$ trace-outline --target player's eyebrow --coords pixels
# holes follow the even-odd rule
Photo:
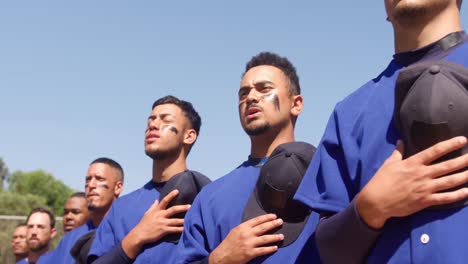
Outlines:
[[[170,117],[175,116],[171,113],[162,112],[164,113],[160,113],[156,115],[152,114],[153,115],[148,116],[148,120],[152,119],[156,119],[158,115],[161,118],[159,119],[164,119],[166,117]]]
[[[253,83],[254,86],[263,86],[267,84],[273,85],[274,83],[270,81],[266,80],[258,80]],[[241,86],[240,89],[248,89],[252,88],[248,85],[243,85],[245,86]]]
[[[175,116],[171,113],[163,113],[165,112],[162,113],[159,115],[161,119],[164,119],[166,117],[170,117]]]
[[[274,83],[270,81],[266,80],[260,80],[255,82],[254,83],[255,86],[270,84],[273,85]]]

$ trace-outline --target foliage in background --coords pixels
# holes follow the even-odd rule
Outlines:
[[[0,158],[0,189],[1,191],[4,187],[4,185],[3,185],[6,180],[8,176],[8,169],[5,164],[2,158]]]
[[[0,191],[0,215],[18,215],[23,216],[28,214],[33,208],[40,207],[45,207],[46,203],[46,199],[43,197],[31,194],[21,194],[12,192]]]
[[[17,224],[25,222],[21,220],[0,220],[0,264],[15,264],[15,259],[13,254],[11,250],[11,237],[15,228]],[[57,233],[56,237],[53,240],[51,249],[55,248],[63,236],[63,226],[61,221],[57,221],[56,225]]]
[[[40,207],[44,207],[50,209],[57,216],[62,216],[63,208],[64,204],[67,199],[74,191],[61,181],[56,179],[53,175],[41,170],[27,172],[17,171],[10,174],[4,161],[0,158],[0,215],[21,216],[26,217],[33,208]],[[0,264],[14,264],[14,257],[11,250],[11,238],[14,229],[17,224],[26,220],[0,220]],[[57,236],[53,239],[52,250],[57,245],[63,235],[63,228],[62,221],[56,221]],[[3,187],[5,182],[8,182],[8,188]]]
[[[27,196],[28,195],[34,195],[45,199],[45,206],[49,208],[57,215],[61,215],[62,213],[64,204],[67,199],[74,191],[61,181],[54,178],[52,175],[41,170],[35,170],[37,171],[28,172],[16,171],[9,176],[9,188],[10,192]]]

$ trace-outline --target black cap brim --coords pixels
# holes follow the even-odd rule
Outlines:
[[[168,208],[177,205],[193,204],[192,203],[196,196],[201,190],[203,187],[211,182],[209,178],[200,173],[195,171],[190,171],[188,170],[174,176],[166,182],[160,193],[160,200],[162,199],[173,190],[178,189],[180,193],[169,203]],[[176,243],[179,241],[181,234],[179,233],[172,233],[174,234],[169,234],[162,238],[162,241]],[[173,215],[172,218],[178,218],[182,219],[185,217],[185,213],[178,213],[180,214]]]
[[[304,227],[311,213],[309,213],[300,218],[292,220],[288,219],[283,219],[283,223],[281,227],[278,228],[266,233],[267,234],[284,234],[284,240],[279,242],[275,244],[279,247],[285,247],[291,244],[298,238]],[[258,197],[257,190],[256,187],[251,194],[246,204],[242,218],[242,222],[244,222],[261,215],[270,214],[261,207]]]

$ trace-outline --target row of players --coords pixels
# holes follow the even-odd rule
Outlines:
[[[86,224],[66,234],[56,249],[40,257],[37,263],[218,263],[401,263],[464,263],[468,257],[465,249],[468,187],[467,125],[468,49],[467,36],[462,30],[460,20],[461,0],[385,0],[388,17],[394,28],[396,55],[385,70],[335,107],[317,151],[310,144],[295,141],[294,128],[304,104],[295,68],[286,58],[267,52],[256,55],[247,63],[238,92],[238,106],[241,125],[251,140],[250,154],[247,160],[227,175],[212,183],[204,176],[187,168],[186,159],[200,131],[201,119],[190,103],[171,96],[160,98],[153,104],[145,136],[145,152],[153,161],[152,179],[140,189],[117,199],[123,187],[123,172],[116,162],[105,158],[91,163],[84,183],[91,218]],[[32,234],[37,225],[31,222],[36,214],[49,219],[43,231],[53,233],[52,217],[43,212],[35,212],[28,217],[28,244],[34,242]],[[30,252],[24,263],[36,262],[38,256]]]

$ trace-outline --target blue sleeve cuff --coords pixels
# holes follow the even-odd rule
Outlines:
[[[342,211],[331,216],[322,218],[316,229],[316,241],[320,256],[324,263],[364,263],[380,234],[380,230],[373,229],[363,222],[358,213],[356,207],[354,199],[349,206]]]
[[[122,248],[121,244],[119,244],[116,246],[110,251],[104,255],[90,262],[88,257],[88,264],[90,263],[97,264],[129,264],[133,263],[134,260],[129,258],[125,253]]]
[[[208,263],[209,256],[206,257],[200,260],[190,262],[190,264],[208,264],[209,262]]]

